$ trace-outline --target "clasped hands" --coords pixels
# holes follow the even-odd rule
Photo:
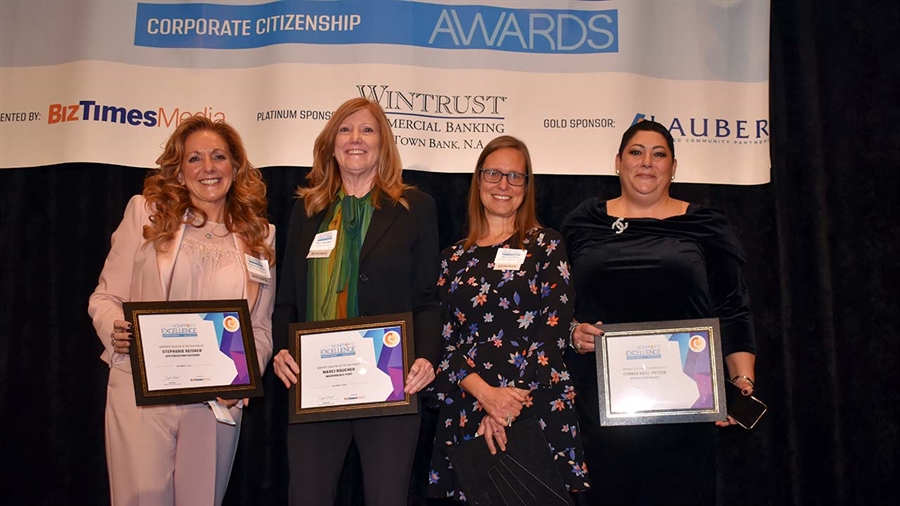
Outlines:
[[[495,455],[499,446],[500,451],[505,451],[508,440],[506,430],[521,413],[523,407],[528,403],[530,390],[511,387],[488,387],[484,389],[481,397],[476,397],[481,407],[485,410],[486,414],[482,419],[477,430],[477,436],[483,436],[491,454]]]

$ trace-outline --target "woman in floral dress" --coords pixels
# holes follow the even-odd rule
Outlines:
[[[469,194],[469,236],[441,254],[441,274],[437,283],[445,316],[443,328],[444,350],[433,389],[441,404],[427,495],[434,497],[449,497],[465,501],[465,496],[458,486],[445,448],[482,435],[491,452],[504,451],[508,441],[505,429],[520,418],[536,417],[549,444],[549,451],[571,493],[589,488],[575,411],[576,394],[562,357],[573,312],[573,294],[566,253],[558,231],[541,227],[536,217],[532,165],[526,145],[514,137],[502,136],[491,141],[480,154]]]

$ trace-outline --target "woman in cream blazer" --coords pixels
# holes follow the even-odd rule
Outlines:
[[[218,423],[206,403],[136,407],[129,356],[131,334],[124,319],[122,303],[128,301],[248,299],[260,370],[264,370],[271,356],[271,319],[275,290],[274,270],[267,285],[249,279],[244,254],[274,262],[275,229],[265,218],[265,188],[258,170],[248,164],[240,139],[230,126],[193,116],[175,130],[158,162],[161,170],[147,178],[143,193],[130,199],[121,223],[112,236],[111,247],[96,289],[89,300],[89,313],[105,350],[101,357],[110,367],[105,421],[107,458],[112,505],[222,504],[240,431],[242,402],[220,401],[231,410],[236,426]]]

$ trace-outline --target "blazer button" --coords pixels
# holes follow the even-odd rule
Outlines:
[[[364,282],[366,282],[368,281],[368,277],[365,273],[359,275],[359,279]]]

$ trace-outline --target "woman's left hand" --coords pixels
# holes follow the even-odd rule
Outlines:
[[[417,358],[410,368],[410,371],[406,379],[406,385],[403,391],[407,394],[415,394],[433,381],[435,377],[435,370],[433,365],[425,358]]]
[[[752,395],[753,391],[753,384],[748,380],[743,377],[737,377],[733,383],[740,388],[742,395],[747,396]],[[737,425],[737,422],[729,415],[725,421],[716,421],[715,424],[720,427],[726,427],[734,425]]]
[[[217,402],[222,405],[229,409],[237,405],[240,399],[243,401],[243,406],[247,406],[249,403],[249,398],[237,399],[223,399],[217,396]]]
[[[741,351],[732,353],[724,357],[724,359],[729,376],[728,377],[733,379],[732,383],[739,388],[744,396],[751,396],[754,390],[755,376],[755,354]],[[724,427],[738,424],[729,416],[726,421],[716,421],[717,426]]]
[[[491,454],[496,455],[498,446],[501,451],[506,451],[506,445],[508,441],[505,429],[502,425],[489,416],[484,416],[477,430],[477,436],[483,436]]]

